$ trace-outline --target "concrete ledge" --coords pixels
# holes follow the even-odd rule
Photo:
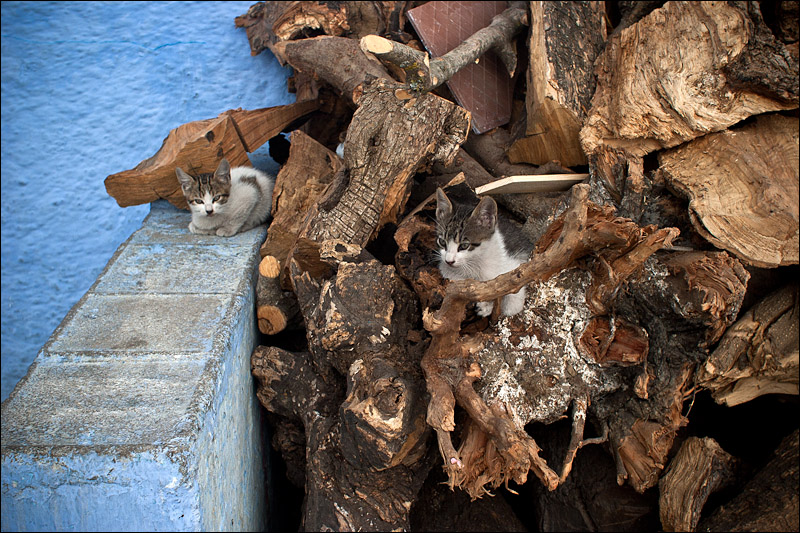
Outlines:
[[[254,393],[249,360],[256,343],[255,294],[256,268],[266,229],[257,229],[229,238],[193,235],[188,232],[189,214],[161,201],[154,203],[142,227],[121,245],[93,286],[71,310],[37,356],[28,373],[2,405],[2,531],[58,530],[131,531],[265,530],[266,512],[260,409]]]

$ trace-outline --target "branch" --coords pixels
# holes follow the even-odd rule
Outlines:
[[[431,91],[451,78],[457,72],[479,58],[491,49],[495,51],[512,78],[516,69],[517,59],[516,47],[513,38],[529,22],[526,8],[514,5],[493,18],[490,25],[478,31],[445,55],[431,60],[428,54],[414,49],[403,44],[374,35],[367,35],[361,39],[361,49],[366,53],[371,53],[380,59],[394,64],[405,72],[407,86],[410,92],[406,99]]]

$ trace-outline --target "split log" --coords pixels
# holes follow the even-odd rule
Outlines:
[[[739,318],[737,322],[726,331],[719,344],[698,371],[698,385],[711,391],[717,403],[733,406],[749,401],[761,395],[773,393],[796,395],[800,393],[798,386],[798,318],[800,314],[800,297],[797,284],[790,284],[769,295]]]
[[[527,73],[527,89],[525,102],[527,114],[525,136],[514,143],[508,151],[508,158],[513,163],[523,162],[539,166],[556,159],[566,167],[588,164],[579,141],[580,130],[585,121],[595,88],[593,66],[606,41],[605,2],[566,2],[560,3],[531,1],[530,7],[529,62]]]
[[[365,36],[360,41],[362,50],[394,65],[405,72],[405,88],[398,90],[398,97],[406,99],[415,98],[434,89],[447,81],[457,72],[469,64],[474,62],[490,49],[497,53],[512,78],[516,69],[517,59],[516,46],[512,38],[527,24],[528,13],[522,2],[510,2],[511,6],[499,15],[495,16],[489,26],[478,31],[458,46],[442,56],[430,59],[427,53],[415,49],[403,44],[374,35]]]
[[[581,144],[587,154],[593,154],[602,146],[621,149],[634,156],[641,156],[658,149],[669,148],[708,133],[723,130],[749,116],[770,111],[796,108],[798,104],[798,55],[774,38],[761,17],[757,3],[694,3],[668,2],[636,23],[610,37],[604,51],[598,58],[595,69],[598,84],[586,123],[581,132]],[[765,62],[774,67],[764,79],[762,66]],[[764,55],[757,61],[752,61],[753,56]]]
[[[798,263],[800,242],[800,213],[797,200],[799,193],[800,138],[798,132],[798,118],[778,115],[758,116],[754,122],[743,127],[708,135],[679,147],[659,154],[660,171],[668,185],[689,200],[689,216],[696,230],[715,246],[729,251],[748,264],[768,268]]]
[[[305,214],[332,181],[342,165],[341,160],[333,153],[300,131],[296,130],[292,133],[288,160],[278,174],[273,192],[272,205],[273,218],[267,237],[260,250],[262,258],[257,285],[257,311],[259,330],[263,333],[273,335],[282,331],[288,326],[297,326],[301,321],[295,296],[290,291],[290,283],[284,274],[287,267],[286,260],[291,250],[296,246],[298,234],[302,226]]]
[[[700,520],[698,531],[800,531],[800,496],[797,491],[800,484],[800,458],[797,453],[800,448],[799,432],[796,428],[792,433],[783,439],[768,464],[762,469],[744,486],[742,491],[730,501],[716,510],[707,518]]]
[[[186,123],[171,131],[156,154],[140,163],[133,169],[108,176],[105,181],[106,192],[122,207],[147,203],[163,198],[179,208],[188,209],[186,201],[175,173],[176,166],[194,173],[212,173],[222,158],[226,158],[232,166],[250,165],[247,153],[255,150],[284,129],[287,125],[316,109],[318,104],[315,100],[287,105],[248,111],[240,109],[226,111],[216,118]]]
[[[731,484],[734,480],[734,475],[738,462],[735,458],[723,450],[714,439],[691,437],[682,444],[680,449],[671,462],[667,472],[659,483],[660,500],[659,505],[660,520],[664,531],[695,531],[704,505],[711,494]]]
[[[283,267],[290,250],[293,246],[302,226],[305,214],[324,192],[342,166],[341,160],[332,152],[301,131],[295,130],[291,135],[289,158],[278,174],[273,192],[272,203],[272,220],[267,237],[260,250],[262,258],[269,255],[276,257]]]

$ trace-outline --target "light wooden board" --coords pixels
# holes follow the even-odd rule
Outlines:
[[[590,175],[585,173],[581,174],[578,173],[574,174],[554,174],[509,176],[479,187],[475,190],[478,195],[487,194],[504,194],[566,191],[572,186],[585,180]]]

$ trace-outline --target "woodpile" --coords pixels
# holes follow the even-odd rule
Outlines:
[[[235,20],[246,32],[254,55],[266,50],[295,71],[290,83],[306,121],[291,131],[289,155],[278,176],[273,199],[273,221],[264,244],[258,286],[258,326],[265,335],[252,356],[253,373],[290,481],[304,490],[300,528],[307,530],[479,529],[484,530],[729,530],[739,523],[766,530],[798,530],[797,408],[798,388],[798,2],[508,2],[484,28],[446,55],[429,57],[407,14],[424,2],[259,2]],[[444,281],[434,261],[436,188],[473,199],[477,188],[506,177],[583,173],[589,177],[568,189],[494,195],[502,209],[537,246],[527,263],[490,281]],[[479,63],[485,54],[496,54],[515,84],[510,122],[479,135],[471,130],[471,112],[458,104],[445,83],[464,65]],[[776,421],[766,433],[738,418],[727,441],[700,412],[749,406],[763,410],[754,418]],[[526,309],[516,316],[477,318],[471,303],[498,299],[527,285]],[[737,445],[755,439],[761,447]]]

